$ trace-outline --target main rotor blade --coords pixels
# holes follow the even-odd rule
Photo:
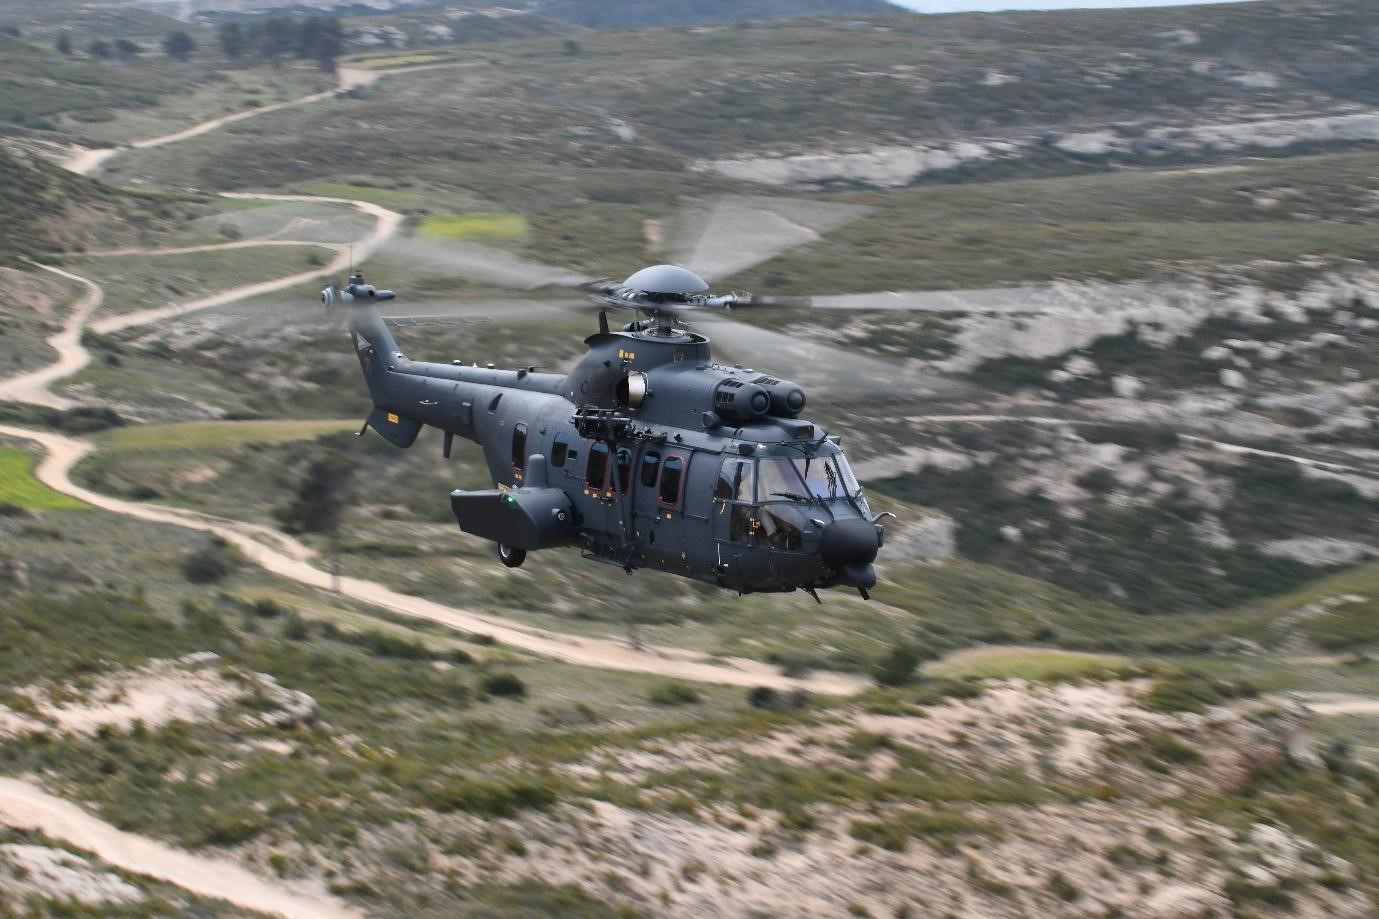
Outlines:
[[[403,261],[412,271],[429,272],[517,290],[532,290],[549,286],[577,287],[589,280],[586,276],[571,270],[524,257],[498,248],[467,240],[444,241],[410,239],[394,240],[382,253]]]
[[[402,328],[433,326],[484,324],[493,322],[492,317],[482,316],[468,317],[452,315],[424,315],[420,316],[385,316],[381,318],[387,325]]]
[[[672,260],[709,280],[726,278],[766,261],[794,248],[818,241],[825,234],[865,215],[869,209],[864,207],[796,198],[757,196],[725,196],[708,202],[698,209],[684,211],[663,222],[660,228],[665,241],[665,252]]]
[[[820,392],[836,399],[864,399],[870,402],[903,402],[917,400],[954,401],[973,398],[981,394],[981,390],[968,383],[938,374],[899,365],[814,339],[806,339],[706,312],[704,325],[712,338],[715,355],[754,365],[764,359],[770,372],[787,377],[805,387],[807,392]]]

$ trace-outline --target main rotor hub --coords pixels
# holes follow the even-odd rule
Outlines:
[[[642,293],[650,300],[657,302],[678,302],[689,296],[705,293],[709,290],[709,285],[695,273],[678,266],[663,264],[642,269],[629,276],[623,283],[624,288]]]

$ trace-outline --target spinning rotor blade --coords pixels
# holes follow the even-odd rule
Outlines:
[[[381,318],[388,325],[400,328],[408,328],[436,326],[486,324],[493,321],[490,317],[484,316],[469,317],[452,315],[422,315],[418,316],[385,316]]]

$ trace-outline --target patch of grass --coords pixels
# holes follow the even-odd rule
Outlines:
[[[1227,702],[1233,699],[1257,695],[1257,690],[1247,683],[1218,678],[1201,672],[1190,671],[1171,674],[1160,679],[1141,701],[1144,706],[1150,710],[1168,712],[1203,712],[1209,707]]]
[[[926,811],[915,810],[894,814],[879,820],[853,820],[848,831],[856,839],[893,851],[904,851],[912,838],[946,852],[956,851],[956,840],[963,835],[979,834],[989,836],[1000,836],[999,829],[989,821],[973,817],[956,808],[937,808]]]
[[[670,706],[692,705],[700,702],[701,697],[697,689],[687,684],[680,682],[668,682],[656,685],[648,693],[648,700],[657,705]]]
[[[350,62],[350,66],[354,66],[372,70],[381,70],[447,61],[448,56],[441,53],[422,53],[399,54],[377,57],[369,57]]]
[[[443,812],[462,811],[487,817],[510,817],[522,810],[547,810],[554,806],[559,796],[558,791],[550,781],[534,779],[522,776],[508,776],[496,778],[474,775],[465,775],[452,779],[429,795],[427,804]]]
[[[416,205],[423,197],[415,190],[388,188],[354,183],[321,181],[302,184],[298,188],[302,193],[317,196],[367,201],[389,207],[406,207]]]
[[[30,454],[16,448],[0,446],[0,503],[29,510],[59,510],[83,508],[87,505],[42,483],[33,475],[37,460]]]
[[[425,238],[454,239],[511,239],[525,235],[529,229],[526,216],[514,214],[453,214],[428,216],[421,220],[417,229],[418,235]]]
[[[127,426],[103,436],[100,440],[102,447],[117,451],[160,452],[172,449],[227,449],[250,445],[273,444],[314,438],[321,435],[357,429],[357,420],[322,420],[211,421]]]
[[[1371,598],[1359,601],[1345,602],[1327,609],[1322,613],[1304,621],[1300,627],[1308,637],[1322,647],[1334,651],[1372,647],[1379,643],[1379,602]]]
[[[952,679],[1021,679],[1039,682],[1053,682],[1086,679],[1103,679],[1126,675],[1132,669],[1129,660],[1122,656],[1069,651],[1045,648],[1005,647],[988,647],[960,651],[927,666],[924,672],[929,676]]]

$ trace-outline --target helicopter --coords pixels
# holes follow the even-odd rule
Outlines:
[[[345,318],[373,406],[358,434],[371,429],[396,446],[410,449],[426,424],[441,430],[447,460],[457,435],[480,446],[495,488],[451,492],[451,509],[461,531],[493,542],[502,565],[521,567],[530,551],[577,547],[585,557],[633,572],[642,568],[689,578],[739,593],[805,591],[817,601],[819,588],[853,588],[866,600],[877,582],[873,563],[884,541],[883,514],[873,514],[841,447],[841,440],[801,417],[807,398],[801,386],[760,371],[715,363],[708,338],[686,327],[684,313],[759,305],[795,305],[741,293],[713,295],[703,278],[674,264],[644,268],[619,283],[605,279],[581,285],[600,308],[597,332],[584,340],[588,350],[567,374],[413,360],[401,351],[388,326],[425,323],[385,319],[377,307],[397,294],[376,288],[354,271],[343,287],[333,283],[320,292],[327,313]],[[609,328],[608,311],[629,310],[638,316],[616,332]]]

